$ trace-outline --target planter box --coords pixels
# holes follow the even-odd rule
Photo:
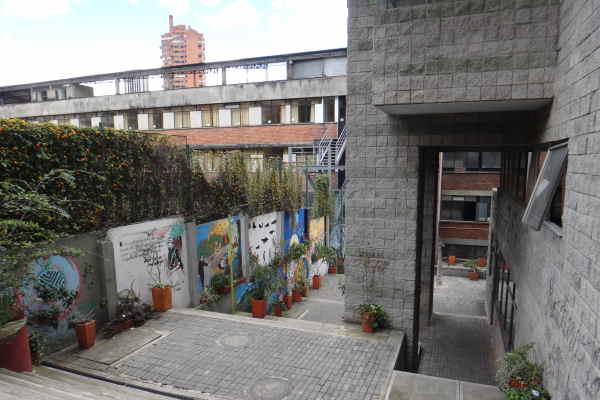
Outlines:
[[[458,266],[451,266],[445,265],[438,268],[438,272],[443,276],[454,276],[468,278],[468,275],[471,270],[469,268]],[[485,269],[479,270],[480,278],[485,280],[487,276],[487,268]]]

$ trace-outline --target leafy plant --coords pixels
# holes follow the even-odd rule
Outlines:
[[[325,216],[331,216],[333,213],[335,199],[330,189],[330,181],[327,175],[322,174],[316,177],[314,185],[315,194],[314,195],[314,202],[311,209],[311,216],[314,218],[319,218]]]
[[[307,242],[304,242],[300,243],[295,243],[291,244],[287,251],[287,255],[290,261],[296,261],[301,259],[307,252],[309,247],[309,243]]]
[[[79,310],[74,310],[69,317],[69,325],[72,327],[77,324],[87,322],[95,319],[95,307],[90,307],[87,311],[83,312]]]
[[[472,270],[474,272],[479,272],[479,268],[478,260],[476,259],[465,259],[467,260],[463,260],[463,265],[468,268]]]
[[[36,323],[42,325],[48,325],[54,328],[58,328],[58,322],[61,311],[55,304],[53,306],[29,312],[29,322]]]
[[[269,265],[257,265],[254,269],[251,279],[252,284],[251,293],[252,298],[259,300],[269,298],[274,293],[283,287],[283,279],[275,268]]]
[[[390,326],[390,322],[389,317],[382,306],[377,304],[361,304],[357,306],[357,310],[362,316],[362,313],[372,313],[372,318],[370,322],[373,329],[381,329],[386,328]]]
[[[29,344],[32,361],[33,365],[40,365],[47,351],[47,347],[46,338],[37,331],[33,329],[29,329]]]
[[[283,301],[279,299],[277,299],[271,304],[275,305],[279,305],[282,311],[286,311],[288,309],[286,303]]]
[[[210,282],[210,288],[215,291],[217,292],[225,290],[230,287],[230,280],[229,276],[223,273],[216,273],[211,277]]]
[[[212,306],[218,302],[222,297],[222,295],[214,292],[211,288],[207,288],[200,294],[199,304],[198,308],[205,310],[208,310]]]
[[[508,398],[522,400],[537,399],[545,399],[549,398],[547,392],[543,387],[543,365],[529,361],[528,355],[535,345],[531,343],[519,347],[510,352],[506,353],[501,361],[496,375],[496,379],[499,389],[507,394]]]

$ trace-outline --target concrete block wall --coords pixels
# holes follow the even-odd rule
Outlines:
[[[440,102],[551,98],[556,55],[555,47],[558,31],[559,0],[543,0],[527,1],[504,0],[486,1],[482,0],[406,1],[379,0],[377,13],[372,16],[374,26],[361,27],[349,42],[351,48],[374,49],[372,65],[373,103],[378,104],[434,103]]]
[[[566,185],[566,196],[561,237],[546,225],[538,232],[521,227],[518,222],[522,208],[515,205],[500,190],[499,215],[497,223],[498,241],[505,257],[513,269],[517,286],[518,317],[516,323],[516,345],[536,342],[536,358],[546,364],[545,380],[554,398],[567,399],[596,399],[600,390],[600,156],[600,0],[563,0],[560,5],[559,48],[553,104],[541,121],[542,127],[534,141],[543,142],[569,138],[569,152]]]

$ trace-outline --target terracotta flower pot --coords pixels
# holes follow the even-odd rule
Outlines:
[[[288,310],[292,308],[293,300],[292,296],[284,296],[284,301]]]
[[[487,261],[484,257],[480,257],[478,260],[478,266],[482,268],[486,266],[487,262]]]
[[[172,307],[172,287],[156,288],[152,288],[152,295],[154,310],[158,312],[164,312],[168,310]]]
[[[91,320],[75,324],[75,329],[79,345],[80,348],[85,349],[91,348],[95,344],[96,336],[96,320]]]
[[[302,300],[301,291],[297,289],[293,289],[292,292],[293,301],[296,302],[301,302]]]
[[[302,297],[308,297],[309,290],[308,286],[304,286],[302,290],[302,294],[301,292]]]
[[[449,256],[448,259],[448,264],[451,265],[455,265],[456,263],[456,256]]]
[[[17,333],[0,342],[0,368],[4,368],[16,372],[32,372],[32,363],[29,342],[29,338],[27,325],[23,325],[17,332]]]
[[[219,295],[220,294],[226,294],[230,293],[231,288],[228,286],[220,288],[218,290]]]
[[[318,275],[313,275],[312,280],[312,288],[318,290],[320,287],[320,276]]]
[[[336,274],[337,272],[337,267],[335,266],[329,266],[328,269],[328,273],[331,274]]]
[[[266,314],[266,300],[264,299],[259,300],[255,299],[252,299],[251,302],[252,312],[252,316],[255,318],[264,318]]]
[[[479,280],[480,276],[479,272],[471,271],[468,274],[468,278],[471,280]]]
[[[527,387],[527,383],[513,377],[511,377],[509,381],[509,386],[518,389],[523,389]]]
[[[373,326],[372,328],[373,313],[369,312],[363,312],[362,315],[362,328],[363,332],[369,333],[373,333],[374,331]]]
[[[274,304],[273,307],[273,315],[281,317],[282,315],[282,309],[280,304]]]

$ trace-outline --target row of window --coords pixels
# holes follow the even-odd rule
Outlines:
[[[159,110],[143,112],[135,111],[115,112],[105,112],[99,115],[93,114],[68,115],[34,120],[38,121],[49,121],[57,123],[68,123],[83,127],[104,126],[118,129],[141,130],[228,127],[266,125],[275,124],[336,122],[339,118],[336,114],[337,105],[335,96],[322,98],[301,99],[286,101],[281,100],[249,103],[212,105],[180,108],[172,110]]]
[[[443,156],[443,169],[446,171],[462,172],[467,171],[498,171],[501,167],[501,152],[445,152]]]
[[[479,221],[483,222],[487,221],[490,215],[491,203],[491,197],[479,196],[442,196],[442,203],[440,213],[441,220],[475,221]]]

